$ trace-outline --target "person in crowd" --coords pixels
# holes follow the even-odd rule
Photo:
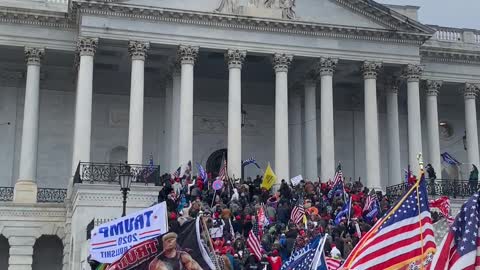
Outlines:
[[[471,170],[469,178],[470,192],[473,193],[477,192],[478,188],[478,168],[474,165],[472,165],[472,170]]]

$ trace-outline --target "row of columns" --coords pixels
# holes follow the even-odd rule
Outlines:
[[[167,136],[171,163],[169,168],[174,168],[193,159],[193,99],[194,65],[200,48],[193,46],[179,46],[177,53],[177,61],[172,71],[171,80],[167,85],[166,107],[171,113],[166,122],[169,132]],[[26,48],[27,77],[19,175],[15,197],[21,198],[22,186],[35,182],[38,135],[40,64],[45,51],[40,48]],[[99,43],[97,38],[80,38],[77,44],[79,56],[72,163],[72,172],[75,172],[79,161],[90,161],[94,54]],[[149,43],[141,41],[130,41],[128,48],[132,62],[128,146],[128,163],[133,164],[142,164],[143,158],[144,70]],[[288,70],[293,58],[292,55],[277,53],[273,55],[273,66],[275,73],[275,170],[279,179],[289,179],[288,92]],[[380,169],[376,83],[378,73],[382,66],[381,63],[365,61],[362,66],[365,96],[365,122],[366,174],[369,187],[380,188]],[[246,56],[246,50],[230,49],[225,53],[229,71],[228,141],[229,175],[241,176],[241,68]],[[320,78],[321,90],[321,129],[320,139],[321,147],[321,180],[333,178],[335,168],[333,100],[333,75],[338,59],[321,57],[318,62],[315,72]],[[408,130],[409,162],[415,170],[418,165],[417,154],[422,152],[419,86],[422,69],[419,65],[407,65],[404,70],[404,75],[407,80],[408,110]],[[316,82],[310,77],[305,82],[305,142],[306,148],[304,152],[305,174],[308,179],[315,179],[318,171],[316,147],[317,143],[316,124]],[[391,85],[387,95],[388,139],[389,143],[390,179],[397,179],[401,174],[400,169],[398,107],[398,85]],[[440,168],[438,126],[437,94],[442,82],[427,81],[427,122],[429,137],[429,152],[432,165],[436,168]],[[468,155],[468,162],[477,165],[479,161],[475,98],[478,91],[478,86],[466,83],[464,91]],[[301,121],[297,114],[295,121]]]

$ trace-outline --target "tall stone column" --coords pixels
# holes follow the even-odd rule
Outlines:
[[[418,156],[422,151],[422,143],[421,120],[419,89],[419,85],[420,77],[423,71],[422,66],[409,64],[404,68],[404,75],[407,80],[407,92],[408,114],[408,134],[409,156],[409,162],[413,174],[418,175],[420,169],[418,160]]]
[[[173,89],[172,98],[172,116],[171,120],[172,122],[171,127],[170,165],[170,173],[177,169],[180,165],[179,156],[179,151],[180,117],[180,107],[181,77],[180,66],[178,62],[176,62],[173,68],[172,75],[172,91]]]
[[[33,256],[33,249],[36,239],[35,237],[31,236],[11,236],[8,240],[10,245],[9,256],[9,265],[8,270],[32,270]]]
[[[19,202],[32,203],[36,202],[37,187],[35,183],[36,182],[37,160],[38,134],[39,108],[40,84],[40,66],[41,60],[44,55],[44,48],[25,48],[25,58],[27,66],[27,72],[23,121],[20,159],[19,168],[19,178],[15,186],[14,195],[14,201]]]
[[[437,173],[437,175],[441,175],[440,143],[439,138],[439,131],[438,108],[437,97],[440,89],[442,85],[442,81],[435,81],[427,80],[426,99],[426,114],[428,139],[429,157],[429,162],[433,167]]]
[[[90,162],[91,134],[92,106],[93,84],[93,78],[94,56],[98,43],[98,38],[80,38],[77,43],[77,51],[80,56],[78,72],[75,111],[74,134],[73,143],[72,166],[72,177],[68,189],[68,197],[70,197],[72,185],[73,185],[73,178],[79,162]]]
[[[128,147],[128,164],[143,164],[143,145],[144,99],[144,70],[146,54],[149,48],[149,43],[140,41],[130,41],[129,43],[128,50],[132,60],[131,79],[130,105],[129,112],[129,124]]]
[[[304,104],[305,140],[305,158],[304,162],[305,166],[305,173],[304,178],[313,181],[317,179],[318,175],[318,168],[317,161],[318,157],[317,148],[317,120],[316,97],[317,76],[314,72],[310,72],[305,81],[304,90]]]
[[[365,113],[365,141],[366,163],[366,181],[369,188],[381,189],[380,168],[379,147],[378,116],[376,82],[377,75],[382,65],[381,63],[367,61],[363,63],[362,69],[364,78],[365,97],[364,101]]]
[[[181,73],[180,110],[179,115],[180,113],[179,123],[181,123],[181,132],[179,132],[179,162],[181,166],[183,166],[193,159],[193,93],[194,71],[194,64],[198,54],[199,48],[197,47],[180,45],[178,51],[178,56],[181,66]]]
[[[171,164],[172,142],[171,132],[172,128],[172,124],[173,90],[173,86],[172,77],[168,74],[166,78],[165,92],[164,115],[164,152],[162,160],[163,160],[162,172],[167,173],[172,172]]]
[[[386,86],[387,116],[387,136],[388,144],[389,176],[387,185],[389,186],[398,184],[402,182],[402,178],[400,157],[400,149],[399,126],[398,104],[398,100],[399,82],[396,78],[391,78],[391,81],[388,82]]]
[[[478,141],[477,120],[476,103],[475,105],[476,98],[480,87],[470,83],[466,83],[464,89],[465,111],[465,120],[467,144],[467,163],[472,164],[478,167],[480,163],[479,162],[479,150]]]
[[[289,112],[290,116],[289,123],[290,131],[289,129],[289,134],[291,134],[290,139],[290,170],[292,177],[297,175],[304,174],[303,168],[302,147],[302,125],[303,127],[301,112],[301,95],[298,89],[294,89],[291,93],[289,100],[290,106]]]
[[[282,179],[289,181],[289,150],[288,145],[289,141],[288,132],[288,69],[294,56],[280,53],[275,53],[273,59],[273,64],[275,72],[275,172],[277,176],[277,184],[280,184]]]
[[[322,57],[319,62],[319,71],[321,82],[321,177],[322,181],[328,181],[328,179],[333,179],[335,172],[335,149],[334,126],[333,92],[333,74],[339,59],[325,58]]]
[[[225,57],[228,63],[229,73],[229,88],[228,111],[228,167],[228,175],[234,178],[241,178],[242,156],[242,140],[241,117],[242,119],[241,110],[241,69],[246,56],[246,51],[235,49],[229,49],[226,53]]]

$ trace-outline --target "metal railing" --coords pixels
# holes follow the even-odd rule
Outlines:
[[[140,165],[116,163],[92,163],[80,162],[74,176],[74,183],[88,183],[92,184],[97,183],[113,183],[118,184],[119,179],[118,176],[122,174],[131,174],[133,178],[131,183],[153,183],[156,185],[160,185],[160,165]]]
[[[427,179],[427,190],[429,196],[448,196],[454,198],[460,197],[465,198],[469,197],[479,190],[479,185],[478,181],[474,181],[454,179],[437,179],[432,182]],[[386,190],[387,195],[391,200],[395,200],[400,197],[406,192],[409,186],[406,182],[401,184],[395,185],[387,187]]]
[[[0,201],[13,201],[14,192],[14,188],[12,187],[0,187]]]
[[[44,188],[43,188],[38,188],[37,195],[37,202],[40,203],[62,203],[64,202],[67,195],[67,189]]]

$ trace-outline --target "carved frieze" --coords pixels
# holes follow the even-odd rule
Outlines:
[[[295,4],[296,0],[249,0],[247,5],[242,5],[241,1],[237,0],[220,0],[218,8],[214,10],[214,12],[221,13],[226,13],[244,15],[257,15],[263,17],[274,17],[277,13],[279,18],[292,20],[296,18],[295,8]],[[270,15],[265,11],[272,11]]]

